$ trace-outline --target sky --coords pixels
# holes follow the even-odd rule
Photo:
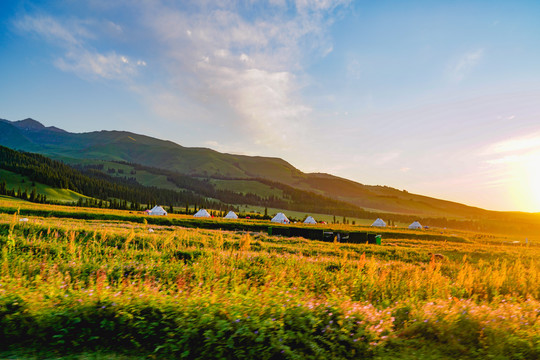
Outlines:
[[[283,158],[304,172],[325,172],[371,185],[383,185],[488,209],[540,212],[540,20],[540,1],[455,1],[243,0],[183,0],[90,0],[0,1],[0,119],[17,120],[32,117],[47,126],[56,126],[71,132],[106,130],[126,130],[176,142],[187,147],[208,147],[222,152]]]

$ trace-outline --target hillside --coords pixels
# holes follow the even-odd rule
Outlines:
[[[0,144],[11,148],[40,153],[73,164],[90,161],[121,161],[159,168],[201,178],[219,179],[219,189],[238,190],[238,180],[247,179],[264,179],[288,185],[298,189],[312,192],[366,209],[383,212],[462,218],[474,216],[486,217],[487,211],[465,205],[409,193],[384,186],[369,186],[327,174],[305,174],[282,159],[266,157],[254,157],[222,153],[206,148],[189,148],[167,141],[123,131],[100,131],[85,133],[70,133],[54,127],[46,127],[32,118],[19,121],[0,120]],[[164,182],[166,189],[172,186]]]
[[[138,209],[141,204],[153,204],[157,203],[181,206],[188,204],[201,204],[215,205],[215,203],[189,191],[176,191],[151,187],[146,187],[128,179],[112,178],[101,172],[92,170],[84,173],[60,162],[52,160],[42,155],[30,153],[24,153],[0,146],[0,194],[20,197],[34,201],[39,194],[48,196],[57,194],[70,195],[76,200],[90,199],[93,203],[101,199],[99,207],[106,206],[126,208],[129,203],[133,209]],[[24,179],[25,184],[31,183],[32,196],[28,197],[28,185],[20,185]],[[53,200],[48,197],[47,201]],[[65,201],[70,199],[59,199]]]
[[[54,202],[76,202],[80,199],[89,199],[88,197],[68,189],[61,189],[52,187],[38,182],[34,182],[27,176],[8,171],[0,168],[0,183],[5,183],[6,189],[20,189],[30,195],[34,189],[37,194],[44,195],[46,200]]]
[[[54,188],[69,190],[111,203],[111,207],[126,208],[129,203],[132,209],[139,209],[140,204],[158,204],[181,207],[192,205],[218,210],[230,209],[231,204],[247,204],[261,206],[271,206],[286,209],[326,213],[332,213],[343,216],[351,216],[363,211],[352,205],[309,192],[296,189],[281,183],[273,183],[263,179],[259,181],[281,190],[282,197],[247,192],[243,193],[219,189],[208,181],[177,173],[138,165],[119,164],[125,168],[129,166],[133,170],[129,171],[129,176],[109,176],[110,168],[105,172],[103,165],[80,166],[76,169],[58,161],[52,160],[40,154],[21,152],[0,145],[0,195],[16,195],[28,199],[23,189],[13,187],[13,181],[8,181],[15,174],[26,177],[32,182],[39,182]],[[168,183],[175,185],[175,190],[141,185],[134,176],[140,171],[166,179]],[[32,186],[33,196],[42,194],[36,194],[37,186]],[[118,206],[113,204],[119,200]],[[112,170],[116,173],[121,171]]]

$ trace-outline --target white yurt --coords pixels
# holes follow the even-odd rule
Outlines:
[[[149,211],[148,210],[148,215],[152,215],[165,216],[167,215],[167,213],[161,206],[157,206],[156,204],[156,206]]]
[[[229,211],[224,217],[224,219],[238,219],[238,217],[236,213],[232,211]]]
[[[284,214],[280,212],[270,221],[272,222],[285,224],[289,224],[290,222],[288,218]]]
[[[415,221],[407,227],[410,229],[422,229],[422,225],[417,221]]]
[[[208,211],[204,209],[200,209],[195,215],[194,213],[194,217],[211,217],[211,216],[208,212]]]
[[[304,220],[304,224],[317,224],[316,220],[311,216],[309,216]]]
[[[377,218],[371,226],[376,227],[386,227],[387,225],[382,219],[378,218]]]

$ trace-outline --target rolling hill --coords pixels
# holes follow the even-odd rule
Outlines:
[[[68,189],[55,188],[38,182],[34,182],[27,176],[5,170],[0,168],[0,179],[5,183],[7,188],[14,189],[20,189],[30,194],[34,188],[38,194],[45,195],[48,201],[63,203],[61,202],[76,202],[80,199],[90,199],[88,197]]]
[[[255,157],[222,153],[206,148],[191,148],[182,146],[172,142],[123,131],[100,131],[84,133],[72,133],[53,127],[47,127],[32,118],[18,121],[0,120],[0,144],[15,149],[43,154],[49,157],[74,165],[81,164],[104,164],[108,167],[120,167],[114,162],[126,162],[191,176],[200,179],[208,179],[221,189],[241,192],[242,181],[250,181],[244,185],[269,191],[268,186],[261,179],[286,185],[296,189],[310,192],[372,211],[425,216],[433,216],[459,218],[486,217],[491,212],[457,203],[414,194],[384,186],[371,186],[323,173],[304,173],[282,159],[267,157]],[[164,177],[151,185],[169,188],[177,187]],[[145,180],[136,179],[144,185],[150,185],[153,176],[148,176]],[[154,176],[160,176],[156,170]]]

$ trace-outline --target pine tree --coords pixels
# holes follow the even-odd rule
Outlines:
[[[37,193],[35,188],[33,188],[30,195],[29,201],[34,202],[36,202],[37,198]]]

